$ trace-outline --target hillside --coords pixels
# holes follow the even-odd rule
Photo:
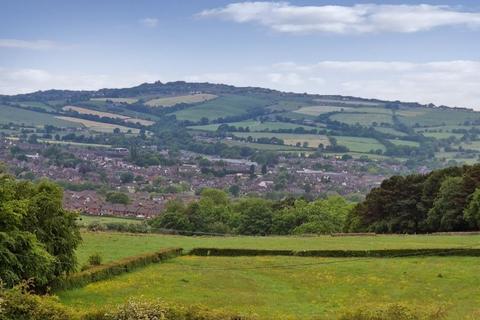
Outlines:
[[[64,129],[72,128],[88,136],[111,132],[116,128],[123,132],[133,135],[162,119],[176,119],[177,128],[185,128],[196,141],[222,142],[230,146],[245,147],[255,150],[278,150],[282,152],[290,150],[307,154],[318,152],[357,157],[365,156],[377,159],[384,157],[400,160],[411,158],[423,160],[432,158],[444,163],[454,161],[472,163],[480,156],[480,113],[468,109],[400,102],[332,95],[299,94],[254,87],[238,87],[220,84],[176,82],[163,83],[157,82],[143,84],[131,88],[113,89],[103,89],[95,91],[50,90],[12,96],[0,96],[2,135],[14,136],[23,129],[37,130],[46,125]]]

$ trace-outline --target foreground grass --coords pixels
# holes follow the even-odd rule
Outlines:
[[[180,247],[188,250],[197,247],[240,248],[265,249],[308,250],[321,249],[349,249],[356,250],[379,249],[408,248],[445,248],[468,247],[480,247],[480,236],[434,236],[420,235],[398,236],[394,235],[370,237],[334,237],[328,236],[306,237],[250,237],[246,236],[228,237],[194,237],[167,235],[115,233],[107,232],[82,232],[83,241],[77,251],[77,255],[80,265],[84,264],[92,253],[98,253],[102,256],[104,263],[126,257],[150,252],[169,247]]]
[[[480,284],[480,265],[477,258],[442,257],[379,259],[337,259],[282,257],[201,257],[185,256],[160,264],[151,265],[139,271],[119,276],[113,279],[91,284],[83,288],[59,293],[60,300],[65,304],[76,308],[85,309],[121,303],[131,297],[156,298],[177,303],[207,305],[211,308],[243,313],[254,312],[263,318],[274,319],[281,315],[309,319],[316,317],[323,319],[336,319],[338,314],[361,307],[376,306],[387,303],[401,303],[420,309],[445,307],[449,314],[448,319],[476,319],[480,314],[480,296],[477,291]]]

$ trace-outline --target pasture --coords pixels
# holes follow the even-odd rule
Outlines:
[[[259,150],[271,151],[286,152],[305,152],[312,149],[310,149],[299,147],[286,145],[264,144],[248,142],[245,142],[233,140],[222,140],[222,142],[228,145],[233,146],[243,147],[247,147]]]
[[[329,118],[330,120],[342,122],[351,125],[359,124],[363,126],[370,126],[375,123],[379,124],[384,123],[392,124],[393,123],[391,114],[379,113],[372,113],[368,112],[356,113],[351,113],[342,113],[331,115]]]
[[[80,107],[68,105],[68,106],[63,107],[62,109],[66,111],[74,111],[79,113],[80,114],[87,114],[96,116],[123,120],[123,121],[133,123],[139,123],[143,125],[148,126],[154,124],[154,121],[146,120],[144,119],[134,118],[127,116],[114,113],[106,112]]]
[[[317,116],[321,114],[332,112],[345,112],[353,110],[353,108],[348,107],[330,106],[327,105],[323,106],[309,106],[303,107],[297,110],[292,111],[296,113],[313,116]]]
[[[151,107],[170,107],[182,103],[190,104],[203,102],[214,99],[218,96],[211,94],[200,93],[200,94],[183,95],[179,96],[167,97],[158,98],[147,101],[145,104]]]
[[[445,125],[450,126],[455,126],[462,125],[466,121],[474,121],[480,119],[480,114],[472,111],[449,109],[440,109],[427,109],[404,111],[398,112],[400,121],[410,126],[418,125],[423,126],[441,126]]]
[[[250,136],[255,139],[262,138],[271,138],[275,137],[284,141],[284,144],[294,146],[299,142],[302,146],[304,142],[308,143],[308,147],[317,148],[320,143],[326,146],[330,144],[328,139],[325,135],[305,134],[295,134],[279,133],[257,132],[236,132],[232,134],[237,137],[243,138],[247,138]]]
[[[130,131],[132,133],[137,134],[140,129],[132,128],[115,124],[106,123],[77,118],[64,116],[56,116],[55,118],[73,123],[82,125],[88,129],[93,131],[100,132],[105,132],[112,133],[116,127],[122,132],[126,133]]]
[[[23,124],[26,126],[37,127],[47,125],[51,125],[59,127],[80,127],[81,125],[77,123],[68,122],[62,119],[57,118],[50,114],[42,113],[24,109],[4,105],[0,105],[0,124],[9,124],[7,123]]]
[[[150,252],[169,247],[181,247],[188,251],[196,247],[239,248],[262,249],[309,250],[320,249],[335,249],[342,250],[350,249],[354,250],[416,248],[450,248],[470,246],[480,247],[480,236],[450,236],[418,235],[400,236],[390,235],[370,237],[332,237],[327,235],[310,237],[294,236],[275,236],[265,237],[243,236],[210,237],[204,236],[193,237],[174,235],[144,234],[137,234],[106,232],[90,232],[84,231],[82,235],[83,241],[77,251],[78,258],[80,265],[86,262],[89,255],[97,252],[101,254],[105,263],[126,257]]]
[[[110,101],[116,103],[123,103],[130,104],[134,103],[138,101],[138,99],[134,98],[111,98],[105,97],[107,98],[91,98],[90,101],[94,101],[105,102]]]
[[[137,219],[126,218],[110,216],[98,216],[84,215],[80,215],[78,219],[77,220],[77,224],[82,227],[87,227],[89,224],[94,223],[104,224],[111,223],[119,223],[128,224],[133,223],[138,224],[143,222],[143,220]]]
[[[212,100],[192,106],[186,109],[178,111],[174,113],[179,120],[199,121],[200,119],[205,118],[210,120],[232,116],[237,116],[245,114],[255,109],[264,107],[268,105],[269,101],[267,100],[245,96],[229,95],[227,96],[222,96]]]
[[[401,146],[405,146],[418,148],[420,145],[419,143],[415,141],[411,141],[398,139],[389,139],[388,141],[392,142],[394,145]]]
[[[266,131],[272,130],[289,129],[295,129],[300,127],[306,130],[316,129],[316,127],[301,125],[292,123],[280,122],[269,121],[263,122],[252,120],[248,120],[246,121],[227,123],[230,126],[241,127],[246,128],[248,127],[251,132]],[[192,126],[188,128],[191,129],[205,131],[216,131],[221,124],[210,124],[208,125]]]
[[[406,136],[407,134],[403,132],[396,130],[392,128],[386,127],[375,127],[375,130],[383,133],[390,134],[400,137]]]
[[[240,257],[196,256],[186,255],[157,264],[153,264],[109,279],[88,284],[84,287],[56,292],[61,303],[79,310],[90,310],[94,308],[108,308],[126,301],[130,298],[157,299],[183,305],[201,304],[213,309],[220,309],[242,314],[257,314],[260,319],[338,319],[338,315],[357,308],[376,307],[390,303],[399,303],[421,310],[445,309],[451,320],[474,319],[480,314],[478,288],[480,281],[480,265],[477,257],[447,257],[417,256],[386,258],[337,258],[274,256]],[[251,236],[195,237],[167,235],[91,232],[82,232],[83,241],[77,252],[80,264],[84,264],[90,254],[99,253],[105,263],[126,257],[155,251],[169,247],[183,247],[186,251],[198,247],[304,250],[349,250],[428,248],[480,248],[480,235],[384,235],[361,237],[352,236],[342,237],[320,236],[313,237],[289,236],[255,237]]]
[[[338,145],[346,146],[349,150],[353,152],[368,153],[372,150],[376,150],[379,149],[383,151],[386,150],[385,146],[375,139],[371,138],[356,137],[342,136],[333,136],[337,141]]]

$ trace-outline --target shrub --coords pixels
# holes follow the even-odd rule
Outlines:
[[[60,304],[56,298],[49,296],[40,296],[31,293],[29,289],[30,283],[25,282],[9,290],[0,288],[0,320],[66,320],[75,319],[74,315],[64,306]]]
[[[341,316],[338,320],[440,320],[446,318],[446,313],[444,309],[438,308],[434,310],[421,311],[420,310],[397,304],[392,304],[385,306],[372,309],[365,307],[352,312],[348,312]]]
[[[89,255],[88,261],[91,266],[96,266],[101,265],[102,261],[102,258],[100,254],[99,253],[95,253],[90,256]]]

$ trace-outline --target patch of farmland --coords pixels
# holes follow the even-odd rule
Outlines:
[[[69,111],[73,111],[77,112],[81,114],[87,114],[94,115],[100,117],[104,117],[123,120],[123,121],[133,123],[139,123],[143,125],[148,126],[154,124],[154,122],[149,120],[134,118],[118,114],[94,110],[80,107],[67,105],[69,106],[67,106],[63,107],[63,110]]]
[[[173,106],[180,103],[184,103],[188,104],[204,102],[215,98],[218,96],[211,94],[206,94],[202,93],[200,94],[196,94],[176,96],[170,97],[158,98],[147,101],[145,104],[152,107],[168,107]]]
[[[375,139],[371,138],[358,137],[342,136],[333,136],[337,140],[337,144],[347,147],[350,151],[364,153],[368,153],[372,150],[380,150],[384,151],[386,150],[385,146]]]
[[[324,105],[326,106],[306,106],[292,112],[302,114],[313,116],[317,116],[321,114],[332,112],[338,112],[349,111],[353,109],[353,108],[348,107],[344,107],[332,106]]]
[[[422,109],[423,114],[402,115],[398,118],[404,123],[410,126],[414,126],[417,125],[425,127],[428,126],[457,125],[461,125],[467,121],[471,121],[480,120],[480,112],[469,111],[465,110],[451,109],[443,109],[438,108],[434,109]]]
[[[78,127],[81,125],[62,120],[57,118],[50,114],[42,113],[24,109],[10,106],[0,105],[0,123],[3,124],[13,123],[18,124],[23,124],[27,126],[37,127],[47,125],[52,125],[58,127]]]
[[[319,128],[308,126],[291,123],[281,122],[277,122],[269,121],[263,122],[252,120],[247,121],[236,122],[230,123],[226,123],[230,126],[249,128],[249,130],[254,132],[257,131],[273,130],[288,129],[295,129],[301,127],[306,130],[317,129]],[[209,124],[211,125],[190,126],[189,129],[199,130],[204,131],[216,131],[221,124]]]
[[[400,146],[418,147],[417,148],[421,145],[418,142],[414,141],[405,140],[397,139],[391,139],[387,140],[389,141],[395,145]]]
[[[322,98],[318,99],[315,99],[315,101],[325,103],[336,103],[349,105],[356,106],[383,106],[384,104],[385,103],[378,102],[359,100],[351,100],[335,99]]]
[[[204,117],[210,120],[232,116],[242,115],[258,108],[266,107],[269,102],[268,100],[245,96],[230,95],[226,96],[222,96],[212,100],[196,105],[190,107],[186,109],[178,111],[174,113],[179,120],[183,120],[198,121]]]
[[[123,103],[130,104],[134,103],[138,101],[138,99],[134,98],[110,98],[107,97],[103,98],[91,98],[90,101],[99,101],[104,102],[111,101],[115,103]]]
[[[230,146],[247,147],[258,150],[268,151],[287,152],[305,152],[310,149],[308,149],[301,147],[286,145],[262,144],[259,143],[245,142],[233,140],[223,140],[222,142]]]
[[[214,309],[222,309],[239,313],[255,312],[262,319],[337,319],[343,312],[367,306],[369,310],[382,305],[401,302],[416,310],[436,309],[445,307],[448,315],[447,319],[478,319],[478,288],[480,284],[480,268],[477,257],[444,257],[374,258],[369,259],[335,258],[261,257],[206,257],[184,256],[158,264],[154,264],[133,272],[123,274],[108,280],[92,283],[82,288],[58,293],[61,302],[82,309],[90,309],[103,306],[110,307],[123,302],[129,298],[154,299],[160,298],[168,302],[189,305],[206,305]]]
[[[112,147],[111,145],[101,144],[85,143],[66,141],[59,140],[45,139],[38,139],[39,142],[47,144],[54,144],[69,145],[86,147],[99,148],[110,148]]]
[[[49,112],[56,111],[56,109],[42,102],[38,101],[23,101],[17,104],[21,105],[19,106],[28,107],[40,108],[42,109]]]
[[[371,126],[374,122],[378,124],[384,123],[393,124],[392,116],[388,114],[384,114],[380,113],[379,114],[371,113],[342,113],[338,114],[330,115],[329,119],[345,123],[351,125],[359,124],[363,126]]]
[[[139,132],[139,129],[113,124],[94,121],[83,119],[71,117],[63,116],[56,116],[55,118],[66,121],[82,125],[90,130],[98,132],[106,132],[110,133],[116,128],[120,129],[120,131],[126,133],[129,131],[136,134]]]
[[[302,146],[306,141],[309,147],[317,148],[320,143],[326,146],[330,144],[328,139],[325,135],[305,134],[293,134],[279,133],[257,132],[236,132],[232,134],[237,137],[246,138],[250,136],[255,139],[262,138],[271,138],[275,137],[283,140],[286,145],[295,145],[299,142]]]
[[[396,130],[392,128],[386,127],[375,127],[374,129],[377,131],[388,134],[391,134],[400,137],[406,136],[407,134],[403,132]]]
[[[464,142],[460,145],[465,149],[469,149],[473,150],[480,151],[480,141],[476,140],[477,141],[471,141],[467,143],[468,142]]]

